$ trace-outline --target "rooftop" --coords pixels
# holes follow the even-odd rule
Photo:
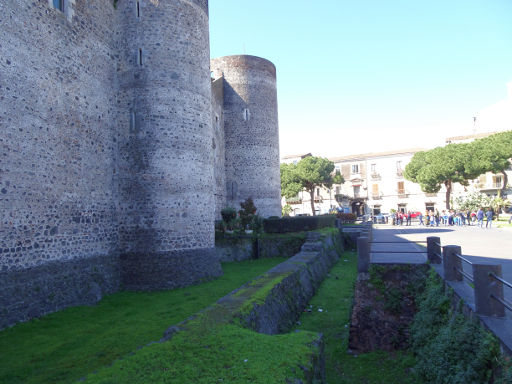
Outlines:
[[[412,148],[410,149],[405,149],[389,151],[381,152],[374,152],[362,154],[357,154],[338,157],[332,157],[328,159],[334,162],[339,162],[353,160],[362,160],[372,158],[391,156],[397,155],[412,154],[427,150],[423,148]]]

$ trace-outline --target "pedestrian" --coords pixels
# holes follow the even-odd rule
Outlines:
[[[481,228],[483,228],[483,223],[484,213],[481,206],[477,212],[476,217],[478,221],[478,226]]]
[[[435,213],[435,222],[437,228],[439,226],[440,218],[440,214],[438,210],[436,208]]]
[[[492,226],[493,214],[493,210],[492,212],[491,208],[488,208],[487,212],[486,210],[486,216],[487,220],[486,224],[486,228],[491,228]]]
[[[422,225],[424,225],[423,219],[423,215],[420,210],[418,217],[419,217],[419,223],[420,227]],[[511,217],[512,219],[512,216]]]
[[[408,211],[407,214],[407,226],[411,226],[412,216],[411,211]]]
[[[429,216],[430,222],[430,226],[433,227],[434,227],[435,219],[434,212],[432,211],[431,210]]]
[[[466,219],[468,226],[471,226],[471,214],[469,210],[467,210],[466,213]]]

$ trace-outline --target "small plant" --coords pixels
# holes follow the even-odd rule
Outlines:
[[[293,210],[291,206],[292,205],[286,204],[282,209],[282,216],[286,216],[284,217],[290,216],[290,214]]]
[[[226,228],[226,223],[222,220],[216,220],[215,223],[215,230],[219,232],[225,232]]]
[[[254,215],[250,226],[255,233],[259,233],[263,231],[263,218],[258,215]]]
[[[251,224],[257,210],[251,197],[248,197],[244,202],[240,203],[240,205],[242,209],[238,211],[240,219],[242,228],[243,229],[249,229],[249,225]]]
[[[342,220],[344,222],[354,222],[356,219],[357,218],[355,214],[353,213],[346,213],[340,212],[336,214],[336,216],[337,218]]]

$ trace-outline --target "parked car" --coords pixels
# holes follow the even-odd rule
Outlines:
[[[378,214],[373,216],[373,223],[380,224],[387,224],[389,219],[389,214],[387,213],[380,213]]]

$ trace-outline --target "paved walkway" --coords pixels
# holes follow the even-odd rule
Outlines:
[[[476,262],[480,260],[491,261],[501,264],[503,278],[512,283],[512,230],[508,228],[493,228],[489,229],[472,226],[460,227],[438,227],[406,226],[374,225],[372,243],[370,249],[371,263],[422,263],[426,262],[426,243],[407,243],[403,244],[391,243],[378,243],[388,241],[425,241],[428,236],[440,236],[442,246],[449,245],[460,245],[463,256],[472,262]],[[512,351],[512,313],[507,310],[505,319],[486,317],[479,316],[482,320],[503,342]],[[460,283],[450,283],[474,310],[473,291],[465,281]],[[512,303],[512,289],[505,287],[504,292],[505,298]],[[471,266],[463,262],[463,269],[471,275]],[[442,274],[442,268],[435,269]]]

